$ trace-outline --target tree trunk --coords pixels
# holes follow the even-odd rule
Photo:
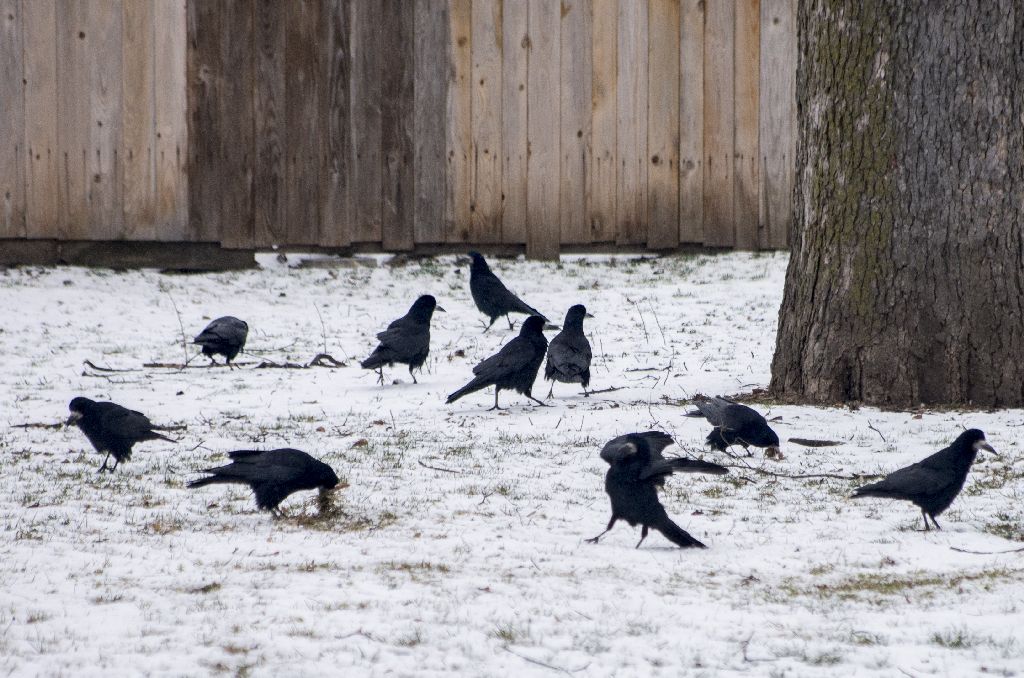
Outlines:
[[[916,0],[852,2],[803,0],[799,1],[798,131],[795,231],[772,369],[771,390],[784,400],[820,403],[855,401],[886,406],[943,404],[1024,405],[1024,8],[1014,0]]]

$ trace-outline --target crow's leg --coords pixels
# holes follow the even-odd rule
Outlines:
[[[490,321],[486,326],[483,333],[486,333],[493,325],[496,321],[498,317],[499,316],[495,316],[491,318],[490,317]]]
[[[926,531],[930,531],[927,515],[924,509],[922,507],[921,511],[922,517],[924,521],[924,530]]]
[[[605,530],[594,538],[585,539],[584,541],[590,543],[597,544],[601,537],[612,529],[617,520],[617,516],[613,514]]]
[[[505,314],[506,321],[507,321],[509,325],[509,329],[513,331],[515,324],[511,319],[510,314]]]
[[[548,406],[546,403],[533,397],[531,391],[528,391],[523,394],[529,399],[541,406]]]
[[[935,519],[934,516],[930,516],[931,518],[932,523],[938,531],[942,529]]]
[[[409,367],[409,373],[412,378],[414,382],[414,384],[418,384],[418,382],[413,372],[413,368],[411,364]]]
[[[101,466],[98,470],[97,473],[101,473],[106,470],[107,470],[107,463],[109,459],[110,455],[110,453],[108,452]]]
[[[115,459],[113,466],[112,466],[108,468],[108,472],[113,473],[118,466],[119,464],[119,460],[115,455],[114,459]]]
[[[500,411],[502,408],[499,407],[498,403],[498,399],[499,389],[496,388],[495,395],[495,403],[493,407],[488,409],[487,411],[498,410]]]
[[[642,526],[641,537],[640,541],[637,544],[635,548],[638,549],[642,543],[648,535],[648,527],[646,524]]]
[[[553,392],[553,388],[555,381],[553,378],[549,392],[546,397],[551,399]]]
[[[590,393],[587,390],[586,386],[582,386],[584,394],[585,397],[589,397]]]
[[[378,378],[377,383],[381,385],[385,384],[384,383],[383,368],[381,365],[378,369]]]

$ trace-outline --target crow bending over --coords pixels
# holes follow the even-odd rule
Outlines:
[[[246,484],[254,491],[258,509],[271,511],[276,515],[283,515],[278,507],[281,502],[292,493],[302,490],[320,489],[321,493],[331,490],[337,486],[339,479],[331,467],[296,449],[283,448],[268,451],[242,450],[229,452],[232,463],[223,466],[202,471],[211,475],[188,483],[187,488],[196,488],[208,485],[225,483]]]
[[[851,498],[874,497],[897,499],[910,501],[921,509],[926,531],[930,529],[928,522],[929,517],[936,528],[941,529],[935,518],[947,509],[963,487],[970,468],[980,450],[996,452],[986,441],[984,433],[976,428],[961,433],[951,445],[917,463],[893,472],[880,481],[863,486],[855,490]]]
[[[725,452],[730,445],[740,444],[745,450],[750,446],[766,448],[766,453],[768,457],[779,456],[780,441],[777,434],[771,429],[763,416],[751,408],[722,397],[708,398],[700,396],[693,401],[699,411],[690,413],[686,416],[702,416],[715,427],[705,441],[713,449]]]
[[[601,451],[601,456],[610,466],[605,479],[605,488],[611,500],[612,514],[606,529],[599,535],[586,541],[596,544],[603,535],[612,529],[617,520],[626,520],[631,526],[642,525],[641,538],[635,548],[639,548],[651,528],[658,530],[668,539],[682,548],[693,547],[706,548],[703,544],[673,522],[658,499],[657,487],[664,485],[665,478],[675,472],[725,474],[729,469],[713,463],[683,458],[664,458],[661,452],[675,441],[667,434],[651,430],[644,433],[633,433],[617,437],[608,442]]]
[[[376,369],[379,373],[379,383],[384,384],[383,365],[408,364],[409,373],[415,383],[418,383],[413,371],[422,367],[429,353],[430,333],[430,324],[432,316],[435,311],[445,312],[445,309],[437,305],[433,295],[423,295],[416,300],[406,315],[390,323],[386,330],[376,335],[380,343],[369,357],[360,363],[363,369]]]
[[[476,252],[470,252],[469,255],[472,259],[470,274],[470,290],[475,303],[479,310],[489,318],[490,322],[483,332],[489,330],[499,316],[505,316],[509,324],[509,330],[513,329],[514,325],[508,316],[512,313],[524,314],[530,316],[539,316],[547,323],[548,319],[535,309],[528,305],[511,292],[491,270],[482,255]]]
[[[248,323],[231,316],[224,316],[211,321],[192,342],[202,346],[202,353],[210,358],[211,366],[216,364],[212,356],[219,354],[224,356],[228,366],[245,345],[248,332]]]
[[[553,381],[547,397],[552,397],[554,382],[581,384],[585,396],[588,396],[587,387],[590,382],[590,365],[592,358],[592,350],[583,330],[583,318],[593,318],[582,304],[571,306],[566,315],[562,331],[553,338],[548,349],[545,370],[545,379]]]
[[[84,397],[76,397],[69,404],[70,415],[67,421],[67,425],[75,424],[80,428],[97,451],[107,453],[98,472],[106,470],[112,473],[120,463],[131,459],[133,444],[150,440],[164,440],[170,442],[178,442],[155,431],[158,427],[152,424],[148,418],[141,413],[110,402],[97,402]],[[109,469],[107,464],[110,456],[114,456],[115,462]]]
[[[449,395],[446,401],[449,405],[464,396],[492,385],[495,386],[495,405],[488,410],[501,409],[498,405],[498,395],[502,389],[512,389],[541,405],[545,403],[531,396],[533,384],[545,355],[548,343],[542,331],[546,321],[542,317],[534,315],[527,318],[522,325],[519,335],[513,339],[496,354],[486,359],[473,368],[474,378],[468,384]]]

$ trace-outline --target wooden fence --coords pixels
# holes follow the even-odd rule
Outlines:
[[[530,256],[554,256],[562,245],[619,244],[664,249],[687,243],[747,249],[785,247],[790,216],[795,144],[796,0],[15,0],[0,0],[0,239],[210,241],[241,250],[276,245],[341,247],[365,243],[399,251],[422,245],[504,244],[524,247]]]

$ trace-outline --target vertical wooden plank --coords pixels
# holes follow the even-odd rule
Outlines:
[[[216,241],[220,238],[221,206],[221,194],[224,181],[221,152],[220,104],[223,81],[223,66],[221,62],[221,43],[222,39],[221,18],[226,3],[189,1],[187,5],[188,50],[187,57],[189,162],[188,201],[188,241]]]
[[[414,4],[405,0],[383,0],[383,25],[387,27],[383,37],[383,52],[388,56],[383,65],[382,90],[382,183],[383,191],[382,214],[382,247],[387,250],[408,250],[413,249],[415,196],[413,174],[413,155],[414,95],[413,76],[415,67]]]
[[[155,130],[155,226],[153,235],[156,240],[181,241],[187,237],[189,179],[187,170],[188,134],[188,82],[186,78],[187,40],[186,0],[162,0],[154,4],[154,80],[161,85],[154,88],[155,112],[154,126]]]
[[[90,216],[89,233],[92,239],[121,239],[124,230],[123,197],[123,169],[121,160],[123,83],[122,60],[122,14],[119,0],[91,0],[87,3],[89,43],[89,77],[91,124],[88,170]]]
[[[465,242],[469,240],[471,195],[472,97],[471,79],[472,75],[472,0],[447,0],[449,9],[449,39],[446,154],[447,158],[447,169],[445,215],[446,235],[448,242]]]
[[[352,170],[354,180],[352,238],[353,242],[380,242],[382,238],[381,220],[382,216],[382,131],[381,105],[382,45],[382,0],[356,0],[352,6],[351,52],[353,59],[351,77],[352,106],[351,119],[353,150]]]
[[[527,68],[529,47],[528,30],[528,2],[512,0],[504,3],[502,18],[502,195],[503,202],[502,219],[502,242],[509,244],[522,244],[526,242],[527,204],[527,125],[528,117]]]
[[[680,0],[650,0],[648,6],[649,43],[648,50],[648,215],[649,221],[647,247],[654,249],[675,248],[679,243],[679,135],[680,25]]]
[[[256,13],[255,0],[231,0],[223,3],[221,55],[222,72],[221,101],[219,107],[221,131],[221,152],[224,176],[222,187],[220,230],[216,239],[227,247],[248,247],[253,242],[255,226],[253,192],[253,160],[255,151],[253,111],[255,64],[254,34]]]
[[[734,216],[736,227],[736,248],[750,250],[758,247],[760,153],[759,146],[760,24],[760,0],[742,0],[736,4],[735,29],[735,145],[734,168],[735,176],[734,203]]]
[[[687,243],[704,243],[703,207],[704,149],[703,141],[704,125],[704,0],[681,0],[680,59],[680,157],[679,186],[680,240]]]
[[[529,258],[550,259],[558,257],[560,238],[559,170],[560,114],[560,3],[547,0],[530,0],[529,8],[528,113],[527,239],[526,253]]]
[[[448,4],[432,0],[415,0],[414,145],[414,177],[415,189],[414,238],[417,243],[440,243],[445,241],[444,214],[446,186],[445,140],[448,73]]]
[[[351,60],[350,48],[351,0],[329,0],[323,29],[326,33],[323,42],[324,50],[322,66],[325,70],[326,94],[321,100],[321,130],[325,137],[320,193],[321,215],[319,242],[322,246],[335,247],[348,245],[351,241],[350,227],[351,217],[351,192],[352,130],[349,124]]]
[[[592,83],[589,194],[588,211],[592,242],[613,243],[617,239],[616,216],[617,156],[617,86],[618,42],[618,0],[592,0]]]
[[[91,125],[90,86],[90,45],[93,40],[88,21],[88,4],[76,2],[57,4],[57,118],[59,165],[58,195],[60,228],[58,238],[66,240],[84,240],[90,238],[89,189],[89,157]]]
[[[792,221],[792,192],[795,179],[796,127],[797,0],[761,0],[760,105],[760,226],[758,245],[765,248],[786,248]]]
[[[24,14],[24,35],[32,35],[31,43],[25,45],[25,122],[28,159],[26,170],[26,235],[30,238],[57,237],[60,233],[60,209],[58,182],[61,155],[58,144],[57,65],[57,17],[56,0],[35,0],[22,3]]]
[[[493,243],[501,241],[502,97],[502,53],[503,47],[502,0],[473,0],[471,11],[471,139],[470,240],[475,243]]]
[[[255,69],[253,111],[255,167],[253,183],[254,241],[257,246],[284,244],[288,242],[286,203],[285,135],[287,127],[285,57],[286,43],[287,5],[273,0],[260,0],[255,6]]]
[[[619,38],[617,96],[617,150],[618,160],[617,185],[617,241],[622,244],[642,244],[646,242],[648,225],[647,206],[647,176],[648,38],[647,3],[630,0],[619,0],[618,31]]]
[[[296,245],[314,245],[318,243],[319,221],[319,155],[321,142],[319,132],[319,98],[322,84],[318,68],[319,45],[318,34],[321,21],[321,0],[294,0],[287,4],[284,62],[286,75],[285,81],[284,118],[285,123],[283,131],[285,168],[284,196],[285,231],[284,242]]]
[[[587,208],[587,197],[589,186],[587,172],[590,162],[589,148],[592,92],[591,7],[589,0],[561,0],[560,66],[561,94],[560,110],[560,239],[563,244],[589,244],[591,239]]]
[[[123,140],[122,145],[124,236],[131,239],[154,240],[156,231],[155,216],[155,98],[154,85],[155,63],[155,15],[156,5],[148,0],[124,0],[122,7],[123,36],[122,47],[123,87]],[[168,30],[170,26],[160,26],[161,30]],[[161,89],[166,86],[161,78]]]
[[[735,122],[734,112],[734,28],[735,4],[731,2],[713,2],[705,4],[704,94],[704,242],[710,246],[730,247],[735,244],[734,191],[734,171],[733,167]]]
[[[25,154],[24,147],[26,136],[25,121],[24,18],[20,0],[0,0],[0,238],[20,238],[26,236],[25,210]]]

